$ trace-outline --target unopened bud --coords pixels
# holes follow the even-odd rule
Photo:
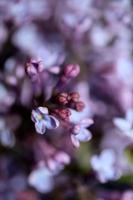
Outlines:
[[[64,76],[70,78],[74,78],[79,74],[80,70],[80,69],[79,65],[75,64],[69,64],[71,65],[67,65],[64,70]]]
[[[71,114],[71,111],[67,108],[63,108],[65,109],[55,109],[54,111],[56,114],[57,115],[63,120],[68,121]]]
[[[77,104],[75,106],[77,111],[79,111],[79,112],[83,110],[85,106],[84,102],[83,101],[79,101],[75,103]]]
[[[57,83],[56,87],[55,87],[57,91],[62,91],[63,88],[74,78],[79,74],[80,70],[80,69],[79,65],[75,64],[69,64],[71,65],[67,65],[64,69],[58,82]]]
[[[69,99],[74,102],[78,102],[79,100],[80,95],[79,94],[78,92],[71,92],[69,95],[68,99]]]
[[[56,98],[57,102],[58,102],[63,105],[66,105],[68,102],[68,94],[66,93],[60,93]]]
[[[27,63],[26,64],[26,71],[28,75],[32,78],[38,74],[38,73],[43,71],[44,67],[41,61],[32,60],[32,59]]]

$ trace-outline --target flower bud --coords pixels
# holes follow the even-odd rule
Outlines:
[[[84,102],[83,101],[79,101],[75,103],[77,104],[75,106],[77,111],[79,111],[79,112],[83,110],[85,106]]]
[[[73,78],[77,77],[78,73],[79,75],[80,69],[79,65],[75,64],[69,64],[71,65],[67,65],[64,70],[64,76],[68,78]]]
[[[71,111],[67,108],[63,108],[65,109],[55,109],[54,111],[56,114],[57,115],[63,120],[68,121],[71,114]]]
[[[61,93],[57,95],[56,100],[57,102],[63,105],[66,105],[68,102],[68,94],[66,93]]]
[[[42,62],[40,61],[32,60],[32,59],[27,63],[26,64],[26,71],[30,78],[34,78],[39,72],[42,72],[44,67],[43,66]]]
[[[68,99],[69,99],[74,102],[78,102],[79,100],[80,95],[79,94],[78,92],[71,92],[69,95]]]

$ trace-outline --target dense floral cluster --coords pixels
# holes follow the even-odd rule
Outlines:
[[[63,200],[67,199],[96,200],[133,200],[133,195],[133,114],[133,30],[133,4],[131,0],[30,0],[0,0],[0,151],[0,199],[5,200],[27,200],[56,199]]]

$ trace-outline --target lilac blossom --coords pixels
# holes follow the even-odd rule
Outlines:
[[[133,198],[133,191],[131,190],[126,190],[128,191],[124,192],[121,198],[121,200],[132,200]]]
[[[27,63],[26,64],[26,71],[28,75],[32,80],[36,79],[37,76],[41,74],[41,72],[45,71],[44,70],[44,66],[42,62],[43,61],[38,60],[34,60],[32,59]]]
[[[89,141],[92,137],[92,136],[91,132],[86,128],[93,124],[93,120],[88,118],[89,119],[84,119],[79,122],[78,124],[74,124],[73,129],[72,127],[71,139],[74,146],[78,147],[80,146],[80,142],[84,142]]]
[[[35,124],[36,131],[40,134],[44,134],[47,128],[48,129],[54,129],[58,127],[59,126],[59,122],[54,116],[50,115],[49,116],[48,108],[44,107],[39,107],[35,110],[32,110],[32,114],[31,116],[32,120]]]
[[[125,118],[115,117],[113,120],[113,122],[116,127],[120,132],[121,134],[126,136],[132,139],[133,139],[133,109],[129,109],[126,114]]]
[[[45,140],[41,141],[38,137],[35,142],[34,147],[35,157],[38,163],[40,163],[40,162],[44,164],[48,167],[48,169],[54,172],[55,173],[57,173],[63,169],[66,165],[70,164],[70,162],[71,158],[70,158],[69,154],[68,154],[62,150],[59,150],[57,149],[52,145],[46,141]]]
[[[70,158],[68,154],[62,151],[55,153],[54,157],[53,158],[49,158],[47,162],[47,164],[50,170],[52,170],[54,172],[58,172],[64,169],[64,166],[70,164]]]
[[[25,71],[23,65],[21,65],[15,57],[10,57],[5,63],[4,70],[5,78],[5,82],[11,86],[21,85],[23,80],[25,77]]]
[[[8,90],[4,84],[0,83],[0,108],[1,112],[5,112],[6,111],[12,106],[15,101],[15,97],[16,99],[14,91],[10,91],[9,88]]]
[[[0,141],[3,146],[8,147],[13,147],[15,144],[15,138],[14,134],[7,125],[7,124],[4,118],[0,118]]]
[[[53,172],[52,172],[45,166],[40,163],[38,167],[31,172],[28,178],[28,183],[38,191],[42,193],[46,193],[51,191],[53,189],[54,183],[53,174],[54,176]]]
[[[14,44],[21,50],[25,52],[31,56],[29,57],[33,57],[36,58],[40,60],[41,59],[45,64],[45,68],[48,68],[52,66],[57,66],[63,63],[64,59],[65,59],[64,44],[64,43],[61,37],[57,34],[53,34],[49,35],[49,37],[46,35],[44,35],[44,38],[38,31],[37,27],[33,24],[29,24],[22,27],[15,33],[12,39]],[[38,34],[40,35],[38,38]],[[38,49],[38,51],[35,50]]]
[[[91,163],[92,168],[93,168],[96,173],[99,180],[104,183],[105,182],[109,181],[110,180],[115,180],[119,178],[120,177],[120,173],[115,167],[116,158],[115,153],[112,149],[104,149],[100,155],[99,156],[95,155],[93,155],[90,161]]]
[[[91,25],[91,20],[90,20],[88,12],[89,12],[90,0],[86,0],[83,2],[82,2],[79,0],[78,1],[72,0],[73,1],[67,0],[69,1],[59,1],[56,8],[56,17],[58,25],[61,30],[66,36],[67,37],[75,40],[75,38],[78,39],[82,38],[85,33],[87,32]]]
[[[8,8],[5,1],[1,1],[0,4],[1,9],[4,11],[2,16],[4,20],[12,19],[15,24],[16,25],[18,26],[31,21],[35,19],[41,19],[43,15],[43,17],[44,21],[48,19],[51,15],[52,14],[51,11],[52,11],[51,6],[51,0],[50,1],[44,0],[39,0],[37,4],[35,0],[30,0],[27,2],[26,0],[22,0],[18,1],[11,0],[9,3]]]

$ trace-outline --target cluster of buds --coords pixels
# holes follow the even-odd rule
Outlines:
[[[32,111],[32,120],[35,124],[36,131],[41,134],[45,133],[46,128],[48,129],[52,129],[58,127],[59,125],[58,119],[66,121],[69,121],[69,116],[70,118],[71,113],[70,109],[74,109],[79,112],[83,110],[85,106],[84,102],[80,100],[80,96],[78,92],[62,92],[62,88],[64,91],[64,87],[66,87],[68,82],[69,82],[74,78],[76,78],[80,71],[80,69],[79,65],[74,64],[70,64],[65,67],[64,68],[59,74],[59,78],[56,83],[55,86],[53,85],[50,98],[46,101],[44,98],[43,102],[43,106],[45,103],[46,107],[42,107],[40,106]],[[31,59],[26,65],[26,71],[28,75],[33,82],[35,87],[39,87],[43,89],[51,77],[51,72],[47,73],[48,77],[45,81],[46,75],[44,78],[44,73],[49,70],[47,70],[41,61]],[[38,84],[38,76],[40,80]],[[50,115],[47,113],[50,112]]]
[[[55,130],[56,128],[65,127],[68,132],[70,132],[70,136],[72,143],[75,147],[79,147],[81,142],[89,141],[92,137],[91,132],[87,129],[92,123],[93,125],[93,121],[90,119],[79,120],[76,124],[72,122],[73,115],[74,117],[73,113],[75,113],[75,117],[73,118],[77,118],[77,117],[84,108],[85,106],[84,102],[80,100],[80,94],[77,92],[65,92],[68,91],[67,84],[74,78],[78,75],[80,70],[79,65],[71,64],[65,67],[58,75],[59,75],[59,77],[56,83],[54,83],[52,88],[51,89],[51,95],[47,101],[44,97],[42,104],[43,102],[43,106],[40,106],[33,110],[32,111],[32,120],[35,124],[35,128],[37,133],[41,134],[45,133],[47,129],[50,130]],[[32,81],[34,76],[39,75],[39,77],[41,81],[41,88],[43,89],[45,84],[47,87],[48,83],[48,82],[51,78],[51,73],[47,73],[49,79],[45,80],[45,76],[42,75],[47,71],[40,61],[32,61],[26,65],[27,67],[27,72]],[[47,163],[49,168],[54,168],[55,163],[57,163],[57,160],[63,155],[61,152],[60,156],[56,156],[57,158],[56,159],[54,155],[50,160],[48,159]],[[34,84],[36,83],[37,84],[38,79],[34,79]],[[39,101],[38,104],[40,105]],[[52,76],[53,78],[53,73]]]
[[[80,120],[75,124],[72,119],[74,115],[72,114],[76,113],[74,118],[78,118],[77,117],[84,108],[85,106],[84,102],[80,100],[80,94],[77,92],[65,92],[62,90],[68,90],[67,87],[68,82],[77,76],[80,70],[78,65],[74,65],[70,64],[72,65],[68,65],[58,74],[59,78],[53,87],[51,93],[51,95],[48,100],[43,99],[43,105],[46,105],[44,106],[40,106],[33,110],[32,111],[32,120],[35,124],[36,133],[43,134],[46,132],[46,129],[51,130],[55,130],[56,128],[65,127],[68,132],[70,132],[70,136],[72,144],[76,147],[79,147],[81,142],[89,141],[92,137],[91,132],[87,129],[92,123],[93,125],[93,120],[89,119]],[[42,89],[44,86],[44,78],[43,74],[47,70],[43,67],[41,62],[34,62],[36,61],[27,64],[27,73],[30,75],[31,79],[33,74],[35,75],[39,75],[39,77],[43,79],[42,84],[43,82]],[[48,159],[47,164],[49,168],[54,168],[55,163],[57,163],[57,160],[63,155],[61,152],[60,156],[52,156],[51,159]],[[51,77],[51,73],[48,73],[49,78],[47,80],[45,85],[47,85],[48,81]],[[30,73],[32,72],[32,71],[36,73]],[[36,81],[34,82],[37,82],[37,78]],[[63,157],[66,158],[66,156]],[[31,69],[33,68],[34,70]]]
[[[73,108],[80,112],[81,111],[83,110],[85,106],[84,102],[79,100],[80,96],[78,92],[73,92],[69,93],[59,93],[56,97],[57,104],[58,103],[61,105],[66,105],[70,107],[71,108]]]

